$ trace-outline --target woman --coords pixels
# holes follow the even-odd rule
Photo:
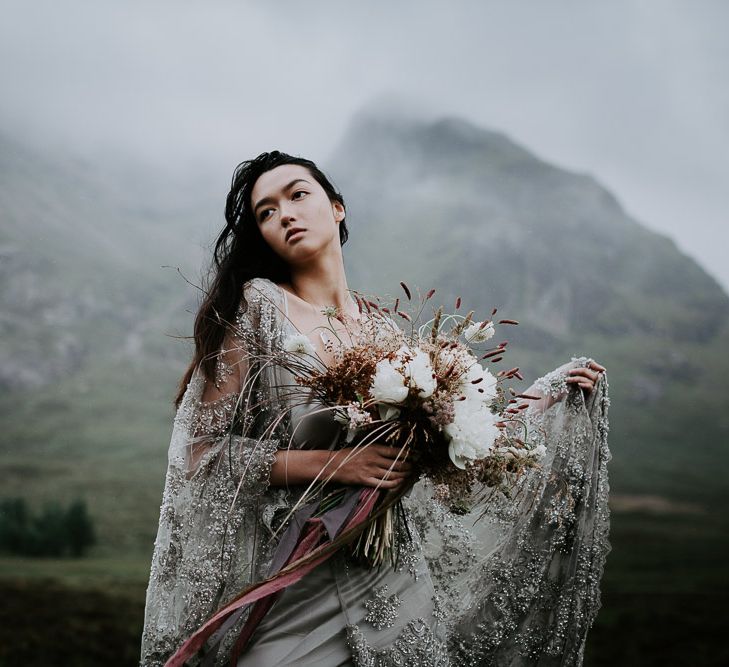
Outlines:
[[[180,385],[165,487],[147,597],[141,665],[160,665],[216,610],[244,588],[276,571],[274,555],[292,508],[310,482],[325,472],[340,484],[395,489],[410,473],[409,463],[394,463],[393,448],[382,445],[365,448],[352,458],[340,442],[341,427],[313,402],[285,407],[295,380],[284,368],[260,363],[261,354],[281,346],[284,338],[296,332],[306,334],[324,366],[333,359],[323,329],[333,327],[346,344],[363,317],[349,295],[341,248],[347,238],[344,200],[313,162],[274,151],[243,163],[236,169],[226,207],[227,226],[216,241],[214,277],[195,321],[195,355]],[[401,665],[581,663],[586,633],[599,607],[599,582],[609,545],[607,541],[607,395],[602,366],[583,357],[540,379],[529,391],[544,397],[528,410],[527,418],[543,435],[549,451],[541,474],[528,475],[515,495],[456,518],[431,499],[432,488],[420,481],[403,501],[406,520],[396,538],[399,554],[397,565],[370,569],[339,553],[287,589],[257,627],[237,665]],[[231,648],[246,620],[246,609],[209,640],[203,664],[229,664]],[[329,317],[335,307],[341,320]]]

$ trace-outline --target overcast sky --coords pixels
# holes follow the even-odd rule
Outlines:
[[[543,158],[569,169],[589,172],[611,189],[636,219],[670,237],[729,288],[729,92],[729,3],[722,0],[575,0],[474,2],[406,0],[222,2],[216,0],[160,2],[81,0],[0,1],[0,130],[39,145],[112,161],[132,158],[164,170],[205,169],[227,181],[235,163],[273,147],[325,162],[355,111],[374,100],[397,98],[427,115],[458,114],[482,126],[502,131]]]

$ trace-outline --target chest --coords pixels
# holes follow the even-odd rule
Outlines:
[[[357,323],[350,320],[346,324],[334,318],[312,310],[303,308],[296,304],[290,303],[288,311],[288,326],[291,331],[297,331],[307,336],[314,347],[319,357],[325,365],[330,366],[334,361],[334,350],[342,346],[349,347],[354,344],[353,338],[356,334],[358,328]]]

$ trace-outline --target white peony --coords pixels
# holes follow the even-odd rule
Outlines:
[[[316,350],[308,337],[301,333],[295,333],[290,335],[284,340],[283,345],[285,352],[316,355]]]
[[[380,402],[395,403],[401,403],[406,399],[409,391],[405,377],[401,371],[402,363],[398,358],[393,361],[388,359],[384,359],[377,363],[375,370],[375,374],[369,392],[371,397],[375,400]]]
[[[481,322],[475,322],[470,324],[464,331],[464,336],[469,343],[477,343],[484,342],[492,338],[495,332],[494,326],[492,322],[488,321],[485,325]]]
[[[409,361],[404,363],[404,370],[406,375],[410,381],[410,386],[414,387],[419,391],[421,398],[426,398],[432,395],[436,388],[436,378],[431,364],[429,354],[417,348],[414,353],[410,353],[413,358]],[[401,352],[409,353],[408,352],[405,348],[401,348]]]
[[[450,439],[449,448],[449,455],[454,464],[459,468],[464,469],[467,462],[486,457],[492,450],[496,439],[499,434],[499,430],[495,423],[495,416],[481,400],[468,398],[455,402],[454,407],[455,414],[453,422],[444,427],[444,431]]]
[[[488,370],[483,368],[480,363],[474,359],[468,367],[467,371],[461,376],[460,387],[461,391],[469,398],[476,399],[488,404],[495,398],[497,387],[497,380]],[[473,383],[477,380],[481,381]]]

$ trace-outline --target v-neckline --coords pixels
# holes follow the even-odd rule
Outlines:
[[[284,304],[284,315],[285,325],[289,327],[289,332],[306,336],[310,343],[314,344],[310,337],[306,334],[304,334],[298,329],[289,316],[289,305],[287,291],[277,283],[272,283],[280,290]],[[319,355],[318,348],[316,351],[315,360],[327,371],[330,367]],[[363,318],[365,313],[360,313]],[[322,341],[324,343],[323,338]]]

